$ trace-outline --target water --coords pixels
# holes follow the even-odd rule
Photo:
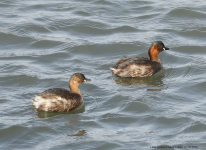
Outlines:
[[[159,149],[206,149],[206,109],[205,94],[206,83],[205,79],[206,73],[206,4],[204,0],[179,1],[143,0],[139,1],[129,0],[124,1],[114,0],[92,0],[28,1],[21,1],[1,0],[0,5],[0,88],[1,93],[0,102],[0,150],[21,149],[96,149],[100,150],[107,149],[121,150],[126,149],[138,150]],[[35,95],[47,89],[57,87],[68,88],[68,81],[71,75],[76,72],[80,72],[93,81],[81,85],[80,89],[84,98],[84,106],[79,110],[68,113],[54,113],[36,112],[31,102]],[[158,54],[165,67],[153,77],[132,79],[118,78],[112,75],[109,68],[114,66],[117,61],[125,56],[129,57],[140,56],[148,57],[147,51],[151,43],[156,40],[160,40],[171,49]]]

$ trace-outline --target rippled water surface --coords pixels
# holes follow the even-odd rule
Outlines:
[[[202,0],[163,1],[159,0],[74,0],[22,1],[0,0],[0,89],[1,93],[0,102],[0,150],[21,149],[96,149],[100,150],[109,149],[119,150],[130,149],[134,150],[163,149],[206,149],[206,95],[205,91],[206,83],[206,2]],[[84,98],[84,106],[79,110],[68,113],[54,113],[36,112],[31,102],[35,95],[47,89],[57,87],[68,88],[68,81],[71,75],[76,72],[80,72],[93,81],[81,85],[80,89]],[[119,78],[112,75],[109,68],[114,66],[117,61],[125,56],[130,57],[141,56],[148,57],[147,51],[151,43],[160,39],[171,50],[162,52],[159,56],[164,64],[164,68],[154,76],[145,78]]]

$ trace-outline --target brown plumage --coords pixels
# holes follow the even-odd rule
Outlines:
[[[162,67],[162,63],[160,59],[158,58],[157,54],[164,50],[169,50],[169,48],[165,47],[165,45],[160,41],[156,41],[152,43],[149,49],[148,53],[150,57],[150,59],[142,57],[128,58],[124,58],[117,63],[112,69],[111,67],[112,73],[113,73],[118,76],[123,77],[144,77],[151,76],[158,72]]]
[[[69,81],[69,83],[70,91],[67,90],[62,88],[57,88],[49,89],[35,96],[34,100],[32,100],[33,104],[34,106],[35,104],[36,109],[44,111],[53,112],[67,112],[75,110],[81,107],[83,103],[83,98],[81,93],[78,87],[80,85],[84,82],[91,81],[88,79],[86,79],[84,75],[80,73],[76,73],[72,75]]]

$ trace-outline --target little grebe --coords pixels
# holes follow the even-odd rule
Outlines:
[[[114,74],[121,77],[146,77],[151,76],[158,72],[162,67],[162,63],[160,59],[158,58],[157,54],[163,51],[164,50],[169,50],[169,48],[165,47],[165,45],[160,41],[156,41],[152,43],[149,49],[148,53],[150,57],[150,59],[142,57],[128,58],[124,58],[121,60],[112,68],[111,69]]]
[[[40,94],[36,95],[32,102],[36,109],[49,112],[67,112],[75,110],[81,107],[83,103],[83,97],[78,87],[80,85],[84,82],[90,81],[90,79],[85,78],[85,76],[81,73],[76,73],[72,75],[69,81],[69,83],[70,91],[62,88],[57,88],[49,89],[45,91]]]

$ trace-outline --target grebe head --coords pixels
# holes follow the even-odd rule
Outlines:
[[[69,81],[69,86],[78,86],[82,84],[83,82],[87,82],[92,80],[86,78],[82,73],[76,73],[72,75]]]
[[[150,58],[150,60],[154,60],[158,59],[158,58],[157,54],[163,51],[164,50],[169,50],[169,48],[165,46],[163,42],[161,41],[156,41],[152,43],[149,49],[149,53],[148,51]]]

